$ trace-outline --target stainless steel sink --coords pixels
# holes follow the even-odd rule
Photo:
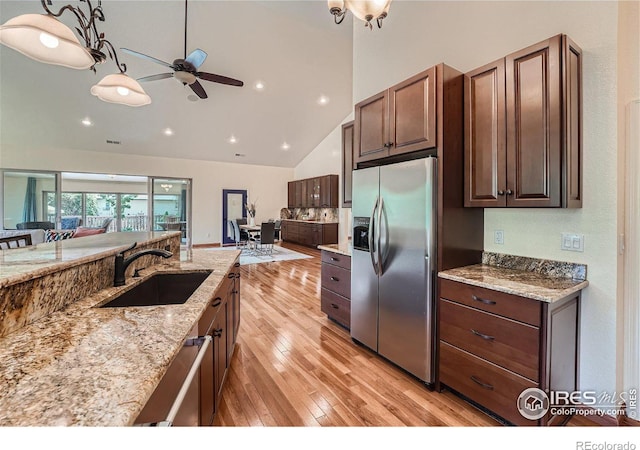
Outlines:
[[[204,281],[210,275],[212,271],[200,271],[196,272],[168,273],[156,273],[141,283],[131,289],[120,294],[108,302],[100,306],[101,308],[110,307],[147,306],[178,304],[183,304]]]

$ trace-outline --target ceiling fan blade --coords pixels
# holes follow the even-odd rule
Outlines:
[[[172,65],[168,63],[153,57],[143,54],[139,52],[135,51],[125,48],[121,48],[121,50],[134,56],[136,56],[165,66],[173,69]]]
[[[195,75],[199,78],[208,81],[215,82],[223,84],[241,87],[245,84],[242,81],[227,77],[210,73],[202,72],[197,72]]]
[[[144,77],[135,79],[139,82],[147,82],[152,81],[169,78],[173,77],[174,73],[161,73],[163,74],[158,74]]]
[[[196,69],[200,67],[204,62],[207,56],[207,53],[200,49],[193,50],[184,60],[192,64]]]
[[[200,83],[196,80],[194,83],[190,84],[191,89],[202,99],[204,99],[208,98],[208,97],[204,89]]]

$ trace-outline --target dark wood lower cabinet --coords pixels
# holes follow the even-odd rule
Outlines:
[[[338,242],[338,223],[304,222],[305,221],[283,220],[281,225],[282,237],[283,241],[290,242],[312,247],[316,247],[320,245],[334,244]]]
[[[347,328],[350,328],[350,319],[351,267],[351,257],[343,254],[322,250],[321,281],[321,310],[331,319]]]
[[[577,389],[579,304],[580,291],[552,303],[544,302],[439,278],[438,327],[439,347],[437,388],[446,386],[512,424],[530,426],[563,423],[568,417],[548,414],[536,420],[527,419],[518,409],[518,398],[526,388],[537,388],[543,391],[573,391]]]
[[[212,424],[220,402],[222,391],[237,339],[240,320],[240,278],[239,263],[237,259],[220,286],[212,297],[199,321],[193,328],[184,346],[170,367],[136,420],[134,424],[147,424],[161,422],[167,417],[173,403],[202,345],[201,337],[210,336],[211,341],[200,363],[199,372],[190,385],[184,403],[172,425],[177,426],[208,426]]]

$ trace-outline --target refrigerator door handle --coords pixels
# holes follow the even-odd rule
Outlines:
[[[377,234],[377,250],[377,265],[378,267],[377,272],[379,276],[383,276],[383,255],[381,247],[381,237],[382,221],[382,217],[384,206],[384,198],[380,196],[380,200],[377,215],[377,224],[376,228]]]
[[[373,209],[371,213],[369,225],[368,240],[369,251],[373,268],[376,275],[378,275],[378,264],[376,261],[375,256],[378,250],[373,248],[377,245],[374,236],[375,231],[376,233],[377,227],[375,221],[376,212],[380,198],[379,199],[379,195],[376,199]]]

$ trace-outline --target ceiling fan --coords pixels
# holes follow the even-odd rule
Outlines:
[[[244,83],[239,80],[216,74],[197,71],[202,66],[208,54],[199,48],[187,55],[187,0],[185,0],[185,27],[184,58],[174,60],[172,64],[136,51],[125,48],[121,48],[121,50],[134,56],[148,60],[170,68],[174,71],[138,78],[137,81],[142,82],[153,81],[172,77],[178,80],[184,85],[189,85],[194,92],[199,98],[204,99],[208,98],[207,94],[198,79],[234,86],[242,87]]]

